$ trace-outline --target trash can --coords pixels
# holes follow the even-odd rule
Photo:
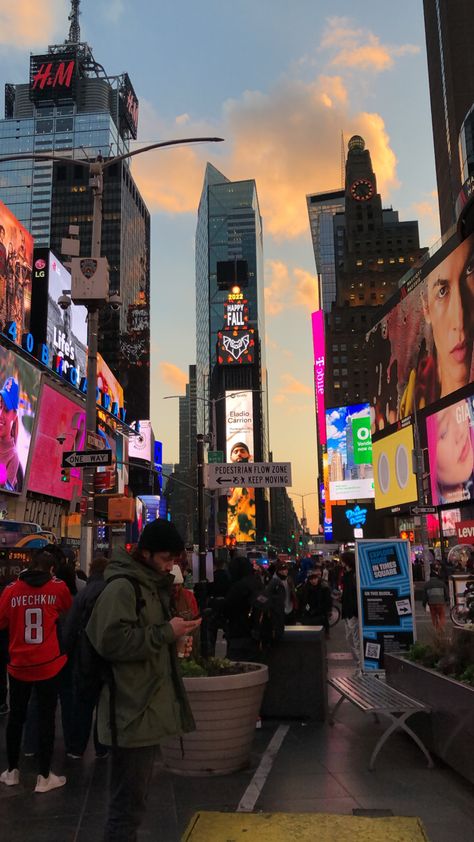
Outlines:
[[[266,660],[269,670],[269,680],[264,695],[261,712],[263,718],[326,720],[328,707],[327,696],[327,670],[325,634],[322,626],[287,626],[285,630],[282,640],[269,650]]]

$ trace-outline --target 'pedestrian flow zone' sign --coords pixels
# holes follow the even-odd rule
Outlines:
[[[204,484],[207,489],[226,489],[232,487],[274,487],[291,486],[291,463],[223,463],[208,464],[204,466]]]

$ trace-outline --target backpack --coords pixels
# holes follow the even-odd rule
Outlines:
[[[90,641],[85,630],[96,602],[106,586],[111,582],[118,579],[126,579],[132,584],[135,594],[137,621],[141,610],[145,604],[138,581],[134,577],[123,574],[119,574],[109,578],[104,584],[104,588],[98,593],[94,601],[88,605],[81,619],[81,627],[75,651],[74,672],[75,689],[79,700],[95,705],[98,701],[101,690],[105,684],[109,687],[111,732],[114,746],[116,743],[115,700],[115,686],[112,665],[98,653]]]

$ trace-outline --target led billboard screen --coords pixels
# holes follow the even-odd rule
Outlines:
[[[152,428],[150,420],[143,420],[139,422],[139,434],[130,436],[129,443],[129,457],[135,459],[148,462],[152,462],[152,455],[154,451],[154,440]]]
[[[230,331],[222,331],[218,332],[217,350],[217,362],[221,365],[252,364],[255,358],[255,342],[253,329],[237,329]]]
[[[373,430],[380,430],[412,414],[415,408],[420,409],[470,383],[473,352],[474,299],[474,235],[471,235],[432,269],[433,259],[402,287],[397,294],[393,305],[366,336],[366,352],[371,364],[371,381],[369,393],[373,419]]]
[[[319,443],[322,446],[326,444],[326,428],[325,409],[324,390],[325,368],[325,343],[324,320],[324,314],[322,310],[318,310],[312,314],[313,349],[314,357],[314,375],[317,416]]]
[[[111,404],[117,403],[119,407],[124,406],[124,393],[121,385],[101,355],[102,354],[98,354],[97,359],[97,379],[98,387],[103,394],[109,397]]]
[[[39,391],[41,374],[38,370],[11,351],[0,345],[0,490],[19,493],[23,490]]]
[[[386,436],[373,440],[373,456],[375,495],[375,505],[376,509],[395,507],[415,502],[417,498],[417,488],[416,475],[413,470],[412,455],[414,447],[413,429],[410,424]]]
[[[28,490],[66,500],[71,500],[76,496],[80,496],[82,485],[80,469],[70,469],[68,482],[63,482],[61,470],[63,453],[70,451],[79,451],[84,449],[86,432],[85,413],[84,405],[75,402],[45,382],[42,390],[28,482]]]
[[[373,538],[380,537],[382,526],[375,512],[373,503],[357,504],[337,505],[332,507],[332,528],[334,541],[343,542],[353,542],[355,537]]]
[[[33,238],[1,200],[0,202],[0,323],[14,322],[16,326],[16,337],[20,339],[23,333],[29,331],[31,305],[33,247]]]
[[[253,395],[251,391],[234,392],[226,391],[225,401],[226,413],[226,462],[254,462],[253,403]],[[238,542],[253,542],[256,538],[255,488],[233,488],[228,491],[227,504],[227,534],[234,536]]]
[[[474,499],[474,397],[468,397],[454,403],[426,417],[426,425],[430,472],[431,500],[433,505],[440,505]]]
[[[370,406],[365,403],[326,410],[326,428],[330,500],[333,502],[350,499],[365,499],[374,497],[374,485],[372,461],[372,448],[370,428]]]

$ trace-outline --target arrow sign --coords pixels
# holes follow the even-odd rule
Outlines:
[[[436,506],[413,506],[410,510],[413,515],[436,514],[437,510]]]
[[[98,451],[67,452],[63,452],[62,467],[82,467],[107,466],[112,464],[112,453],[110,449],[102,452]]]
[[[238,462],[234,463],[217,463],[204,465],[204,484],[207,489],[227,489],[233,487],[282,487],[291,485],[291,463],[251,463]]]

